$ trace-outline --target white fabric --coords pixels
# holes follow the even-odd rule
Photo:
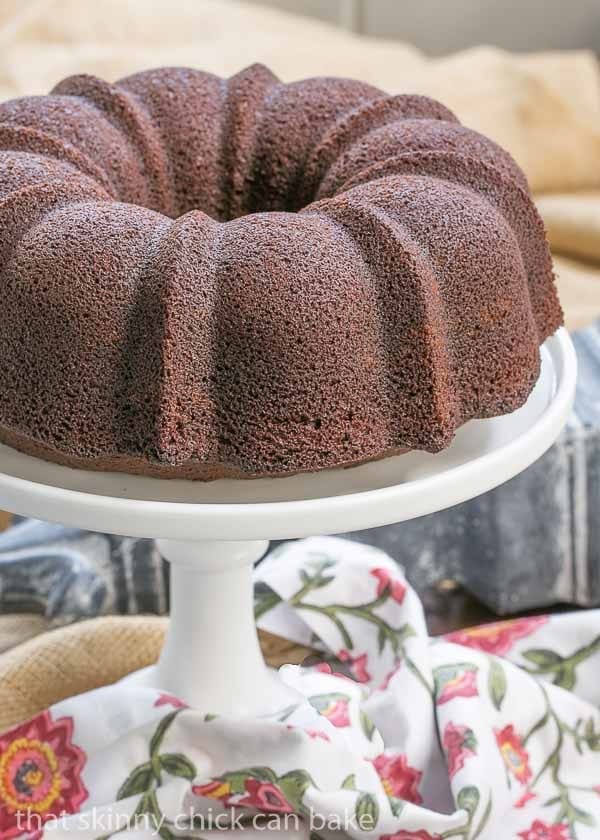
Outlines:
[[[338,828],[351,838],[370,840],[511,840],[591,840],[600,836],[600,713],[598,611],[512,620],[453,634],[445,640],[428,638],[422,606],[393,561],[379,550],[333,538],[315,538],[279,547],[258,569],[257,610],[261,626],[302,642],[319,640],[325,662],[311,667],[284,666],[281,677],[303,695],[306,701],[266,719],[235,719],[202,715],[161,692],[136,686],[128,680],[63,702],[0,737],[0,838],[20,837],[26,821],[15,813],[19,803],[37,808],[46,821],[43,838],[94,838],[112,836],[133,840],[158,836],[151,817],[158,821],[160,837],[264,836],[265,825],[293,835],[331,838]],[[234,822],[228,832],[216,816]],[[58,820],[49,815],[61,811],[71,814]],[[137,813],[128,830],[123,821]]]

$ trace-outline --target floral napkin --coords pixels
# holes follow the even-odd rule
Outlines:
[[[563,840],[600,838],[600,703],[598,611],[504,621],[434,639],[427,636],[422,605],[394,562],[379,550],[334,538],[316,538],[280,546],[257,568],[256,613],[259,626],[323,651],[316,664],[281,668],[281,677],[304,698],[268,717],[240,718],[201,714],[174,697],[125,680],[60,703],[0,736],[0,837],[85,840],[173,838],[264,838],[266,831],[315,840],[344,836],[359,840]]]

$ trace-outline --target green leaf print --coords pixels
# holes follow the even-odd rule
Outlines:
[[[524,659],[534,667],[522,666],[524,670],[535,676],[545,676],[552,677],[553,683],[571,691],[575,687],[577,679],[577,667],[584,662],[600,652],[600,634],[589,643],[576,650],[568,656],[563,656],[554,651],[547,649],[535,648],[524,651],[521,654]]]
[[[302,802],[307,789],[311,786],[315,785],[310,775],[304,770],[299,769],[291,771],[276,779],[277,785],[287,799],[299,813],[302,809]]]
[[[159,751],[166,733],[181,710],[182,709],[176,709],[163,718],[158,725],[150,741],[149,750],[151,758],[155,756]]]
[[[557,653],[551,650],[541,649],[529,649],[531,650],[524,651],[522,655],[529,661],[545,669],[545,668],[552,669],[563,662],[563,658]]]
[[[302,585],[289,600],[290,605],[296,609],[313,612],[326,617],[335,625],[339,633],[344,647],[350,651],[353,647],[353,641],[344,618],[348,616],[374,625],[377,630],[378,645],[380,654],[388,644],[395,655],[402,653],[405,640],[416,633],[408,623],[397,629],[390,624],[376,611],[392,597],[392,590],[388,585],[373,600],[360,604],[335,603],[324,605],[316,604],[306,601],[306,596],[311,592],[329,584],[333,577],[324,573],[331,563],[321,559],[311,574],[304,571],[301,575]]]
[[[363,732],[369,741],[372,741],[376,728],[370,717],[363,711],[361,709],[360,716],[360,721]]]
[[[377,824],[379,816],[379,806],[374,796],[370,793],[364,792],[359,797],[356,804],[355,813],[355,817],[358,827],[363,831],[373,831]]]
[[[191,781],[195,778],[196,772],[194,764],[182,754],[166,754],[160,757],[160,762],[161,768],[170,775],[187,779]]]
[[[563,751],[567,739],[572,740],[574,746],[581,754],[583,745],[587,745],[588,739],[594,744],[596,736],[593,718],[589,719],[582,732],[583,721],[579,719],[573,727],[562,719],[552,705],[545,685],[541,681],[538,685],[544,699],[545,710],[541,717],[533,725],[523,740],[523,744],[527,744],[535,735],[551,723],[555,727],[556,737],[555,745],[527,787],[528,792],[534,792],[541,779],[547,775],[555,790],[555,795],[544,801],[544,807],[559,806],[553,818],[554,823],[567,823],[571,837],[575,839],[577,835],[577,824],[595,825],[593,816],[575,805],[572,799],[574,792],[584,790],[596,792],[591,779],[589,787],[579,787],[569,784],[562,776]]]
[[[507,689],[507,682],[504,669],[498,660],[491,658],[488,679],[488,687],[490,698],[496,709],[500,711]]]
[[[132,821],[145,814],[152,819],[158,835],[164,840],[174,840],[174,835],[163,816],[157,799],[156,790],[162,783],[161,775],[163,771],[167,774],[192,780],[196,775],[196,768],[188,758],[180,754],[170,753],[161,755],[160,750],[165,736],[174,719],[184,710],[178,708],[160,720],[149,743],[149,760],[141,764],[133,770],[117,791],[117,801],[136,795],[141,796],[133,814]]]
[[[477,809],[480,799],[480,794],[478,789],[473,786],[466,786],[461,788],[457,796],[457,805],[468,812],[471,818]]]
[[[134,769],[119,789],[117,793],[117,800],[121,800],[136,795],[143,793],[148,789],[153,778],[153,770],[150,760]]]
[[[229,783],[232,794],[241,794],[245,792],[246,788],[246,781],[249,777],[260,781],[273,784],[277,782],[277,776],[271,768],[264,766],[254,766],[256,767],[244,768],[239,770],[226,772],[218,778]]]
[[[259,619],[278,605],[281,601],[281,597],[264,583],[260,582],[255,585],[254,596],[254,614],[255,620]]]
[[[598,732],[595,727],[595,721],[593,717],[590,717],[586,722],[582,739],[580,735],[580,740],[584,741],[590,751],[595,752],[600,751],[600,729]]]

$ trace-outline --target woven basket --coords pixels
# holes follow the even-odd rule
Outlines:
[[[54,703],[89,690],[113,683],[131,672],[155,663],[163,643],[168,620],[164,618],[138,616],[134,617],[106,617],[94,619],[42,633],[0,655],[0,731],[36,714]],[[286,663],[300,664],[312,651],[270,634],[260,631],[261,646],[267,662],[274,668]],[[13,622],[26,624],[30,632],[32,620],[39,627],[43,619],[21,618],[14,617]],[[16,636],[19,628],[12,626]]]

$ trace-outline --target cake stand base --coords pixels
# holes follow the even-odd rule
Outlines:
[[[157,543],[162,556],[171,563],[171,619],[162,653],[156,666],[144,670],[129,678],[173,695],[202,713],[249,715],[264,715],[293,704],[300,698],[294,690],[286,686],[264,662],[255,625],[252,575],[254,563],[263,556],[269,546],[267,541],[189,542],[158,539]]]

